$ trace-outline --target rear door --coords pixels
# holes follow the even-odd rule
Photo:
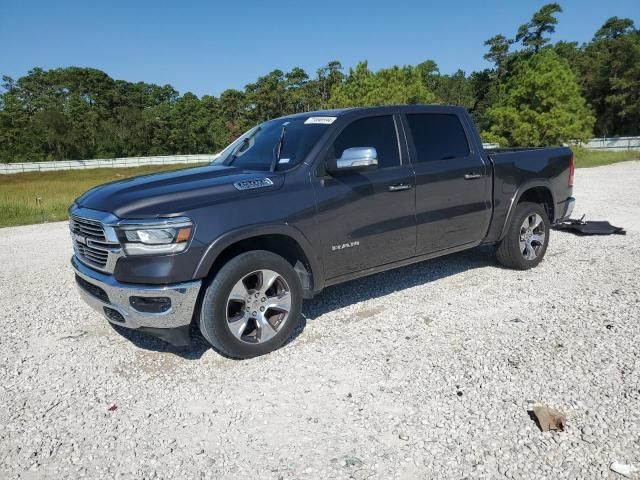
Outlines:
[[[425,254],[460,246],[480,243],[486,234],[491,219],[491,191],[492,187],[491,170],[482,157],[481,151],[474,151],[468,130],[463,118],[454,113],[408,113],[402,117],[410,146],[411,158],[416,175],[417,254]]]
[[[415,252],[416,240],[414,179],[413,170],[408,161],[406,148],[399,143],[400,119],[390,114],[356,119],[346,126],[331,143],[323,160],[339,158],[345,149],[355,147],[373,147],[377,150],[378,168],[373,170],[347,173],[327,174],[312,179],[317,200],[317,218],[324,245],[323,255],[326,279],[367,269],[413,256]]]

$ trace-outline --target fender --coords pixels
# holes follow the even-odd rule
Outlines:
[[[263,224],[243,227],[233,230],[227,232],[215,239],[208,247],[195,270],[193,278],[202,278],[207,275],[216,259],[226,248],[239,241],[263,235],[274,235],[274,234],[286,236],[295,241],[301,248],[309,262],[312,270],[313,285],[313,289],[316,293],[324,287],[324,272],[322,266],[322,260],[317,256],[316,251],[302,232],[296,228],[288,224]]]
[[[544,179],[539,178],[537,179],[530,180],[519,186],[515,193],[512,197],[498,240],[502,240],[506,234],[507,229],[509,224],[515,211],[515,207],[524,193],[532,188],[543,187],[549,191],[551,195],[554,209],[556,205],[555,195],[549,181]]]

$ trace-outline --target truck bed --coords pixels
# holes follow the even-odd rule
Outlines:
[[[554,220],[563,213],[563,205],[571,194],[572,189],[569,185],[569,174],[571,159],[573,155],[568,147],[527,147],[523,148],[493,149],[485,150],[494,172],[493,195],[494,213],[489,232],[487,236],[487,242],[499,241],[503,227],[510,212],[512,205],[517,202],[521,193],[529,189],[538,187],[550,193],[554,210],[551,214]]]

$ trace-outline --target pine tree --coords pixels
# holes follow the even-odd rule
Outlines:
[[[487,110],[490,127],[483,135],[483,139],[505,146],[534,146],[555,145],[574,140],[587,140],[591,135],[595,119],[582,96],[574,75],[566,61],[560,57],[552,50],[547,48],[516,65],[514,71],[500,89],[496,104]]]

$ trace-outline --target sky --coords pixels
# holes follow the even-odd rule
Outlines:
[[[304,68],[311,77],[319,67],[338,59],[346,69],[365,59],[373,70],[394,65],[416,64],[428,59],[435,60],[442,73],[451,73],[459,69],[469,72],[489,66],[482,57],[486,50],[482,42],[496,34],[513,37],[519,25],[528,21],[534,12],[550,0],[456,0],[432,2],[421,0],[342,0],[302,1],[276,0],[231,2],[227,1],[97,0],[0,1],[0,74],[18,78],[34,67],[51,68],[78,66],[99,68],[115,79],[173,85],[181,94],[190,91],[198,95],[218,95],[227,88],[240,89],[276,68],[287,71],[296,66]],[[563,9],[553,40],[588,41],[608,17],[615,16],[632,18],[640,27],[640,0],[558,0]]]

